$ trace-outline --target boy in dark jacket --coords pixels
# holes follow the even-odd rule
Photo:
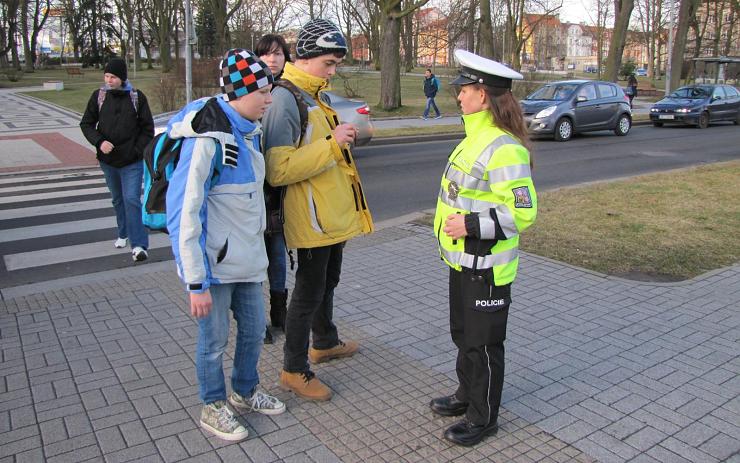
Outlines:
[[[439,89],[439,82],[435,75],[431,73],[431,69],[426,69],[425,73],[424,88],[424,93],[427,98],[427,101],[424,113],[422,118],[427,121],[430,109],[433,108],[436,113],[435,119],[440,119],[441,115],[434,99]]]
[[[113,245],[117,248],[123,248],[130,242],[134,262],[147,260],[148,235],[142,223],[141,189],[143,174],[142,152],[154,135],[154,125],[152,115],[145,95],[139,90],[135,90],[127,79],[127,70],[125,61],[119,58],[113,58],[107,64],[104,70],[104,86],[92,93],[80,124],[83,134],[90,143],[96,147],[96,155],[110,192],[117,219],[118,238]]]

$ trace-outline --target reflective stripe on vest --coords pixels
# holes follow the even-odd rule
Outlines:
[[[441,250],[442,256],[451,263],[460,265],[467,268],[480,270],[493,268],[495,266],[505,265],[510,263],[518,257],[518,248],[514,248],[499,253],[483,256],[478,256],[475,262],[476,256],[468,253],[451,251],[444,249]]]

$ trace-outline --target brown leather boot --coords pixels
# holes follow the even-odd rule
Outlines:
[[[313,372],[293,373],[282,370],[280,377],[279,384],[282,389],[290,391],[305,399],[319,401],[326,401],[330,399],[332,395],[331,389],[320,381]]]
[[[288,293],[287,289],[282,291],[270,291],[270,318],[272,326],[280,329],[284,331],[285,327],[285,322],[287,311],[287,297]]]
[[[315,349],[312,347],[309,348],[308,356],[310,361],[315,364],[329,361],[335,359],[347,357],[350,357],[356,353],[359,348],[359,344],[354,341],[350,341],[344,342],[340,341],[337,345],[329,349]]]

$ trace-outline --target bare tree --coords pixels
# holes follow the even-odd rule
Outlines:
[[[634,6],[634,0],[614,0],[614,6],[615,22],[606,63],[606,69],[604,79],[609,81],[616,82],[621,64],[626,41],[627,31]]]
[[[492,58],[494,57],[494,45],[492,20],[491,11],[491,0],[480,0],[480,19],[478,32],[479,40],[479,45],[478,49],[481,56]]]
[[[430,0],[409,0],[403,8],[400,0],[372,0],[379,5],[381,13],[382,37],[380,53],[381,65],[381,83],[380,106],[385,110],[392,110],[401,107],[400,64],[400,31],[401,19],[426,4]]]
[[[178,4],[178,0],[151,0],[151,9],[145,10],[144,15],[151,32],[153,32],[159,47],[160,60],[163,73],[167,73],[172,69],[171,48],[171,44],[170,40],[173,27],[173,19]]]
[[[508,61],[514,69],[521,69],[521,54],[525,44],[536,30],[542,21],[546,20],[562,8],[562,0],[504,0],[506,9],[505,14],[506,20],[504,30],[507,52],[509,59]],[[525,16],[529,13],[533,13],[536,11],[538,14],[537,18],[531,21],[527,21]]]
[[[231,47],[231,40],[229,32],[228,23],[235,13],[241,7],[243,0],[233,0],[233,4],[229,5],[229,0],[208,0],[204,3],[210,7],[214,17],[214,22],[216,31],[216,44],[215,46],[217,50],[226,50]]]
[[[694,16],[699,5],[699,0],[681,0],[678,17],[678,23],[673,46],[669,59],[671,60],[671,73],[669,87],[671,91],[678,87],[681,76],[681,72],[690,18]]]
[[[380,70],[380,39],[381,35],[380,30],[381,18],[380,5],[374,0],[362,0],[358,2],[351,0],[342,0],[351,11],[352,17],[366,40],[368,45],[368,58],[374,62],[374,66],[376,70]]]
[[[17,50],[16,38],[18,27],[17,20],[18,12],[20,5],[20,0],[5,0],[0,5],[0,68],[6,68],[19,69],[20,65]],[[11,59],[7,59],[10,52]]]
[[[38,36],[46,21],[49,15],[50,5],[49,0],[21,0],[20,8],[21,20],[21,30],[25,59],[25,66],[26,72],[33,72],[36,56],[36,51],[38,43]]]

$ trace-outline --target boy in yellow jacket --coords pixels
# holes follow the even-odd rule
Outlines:
[[[288,248],[297,248],[298,265],[294,291],[288,308],[285,327],[284,364],[280,379],[281,386],[308,400],[330,400],[332,390],[320,381],[310,369],[308,361],[319,363],[337,358],[352,356],[358,349],[358,343],[351,340],[341,341],[333,321],[333,294],[341,273],[342,253],[345,242],[356,235],[372,232],[373,223],[349,146],[355,139],[358,130],[350,124],[340,124],[336,114],[320,97],[347,52],[346,40],[337,26],[325,19],[316,19],[307,23],[299,32],[296,48],[296,63],[287,63],[282,78],[297,87],[302,99],[308,107],[308,119],[304,131],[296,97],[290,90],[280,87],[273,89],[273,102],[263,119],[267,174],[267,181],[274,187],[285,186],[285,236]],[[313,331],[313,344],[309,349],[309,336]]]

